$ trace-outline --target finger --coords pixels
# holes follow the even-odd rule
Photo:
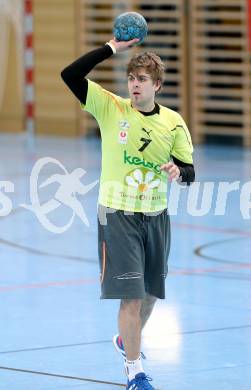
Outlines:
[[[171,163],[165,163],[167,164],[162,164],[160,168],[162,170],[168,171],[173,164]]]
[[[166,168],[164,169],[166,173],[168,173],[169,174],[174,172],[175,170],[176,169],[171,166],[166,166],[168,167],[164,167]]]
[[[174,175],[178,173],[178,168],[176,167],[171,167],[169,170],[169,174]]]
[[[169,181],[178,180],[179,176],[178,174],[171,174],[173,175],[169,175]]]
[[[139,39],[137,38],[135,38],[127,42],[130,44],[130,45],[135,43],[139,42]]]
[[[138,42],[139,40],[138,38],[134,38],[134,39],[126,41],[122,41],[122,40],[120,41],[116,39],[115,39],[117,43],[119,43],[125,46],[130,46]]]
[[[129,41],[121,41],[121,42],[125,48],[130,48],[134,46],[137,42],[134,41],[136,40],[131,40]]]

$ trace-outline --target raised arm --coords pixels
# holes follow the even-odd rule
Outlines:
[[[119,52],[126,50],[131,47],[139,40],[137,39],[125,42],[121,41],[119,42],[114,39],[112,39],[100,48],[93,50],[82,56],[78,59],[69,65],[61,72],[61,76],[63,80],[72,92],[78,99],[81,103],[85,104],[88,90],[88,83],[86,77],[87,75],[96,65],[112,56],[114,53]]]

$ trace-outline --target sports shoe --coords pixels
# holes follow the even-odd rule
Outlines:
[[[129,381],[128,381],[127,385],[126,390],[155,390],[149,382],[153,379],[145,375],[145,373],[138,373],[133,380]]]
[[[122,356],[125,361],[126,359],[126,355],[124,347],[121,336],[117,334],[113,338],[113,343],[116,349]],[[141,356],[143,359],[147,359],[146,358],[143,352],[141,352]]]

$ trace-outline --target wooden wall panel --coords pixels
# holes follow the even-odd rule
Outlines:
[[[5,13],[3,9],[0,9],[0,39],[4,39],[0,44],[0,127],[0,132],[22,132],[24,128],[24,107],[23,84],[23,48],[20,39],[22,39],[22,10],[20,6],[13,14],[19,12],[19,18],[14,19],[13,15]]]
[[[216,1],[204,0],[192,0],[191,7],[190,37],[191,41],[191,69],[190,80],[191,102],[190,109],[192,126],[194,130],[194,139],[198,142],[203,142],[208,134],[221,135],[240,136],[243,140],[245,145],[251,146],[251,125],[250,121],[251,109],[251,88],[250,79],[251,57],[248,46],[247,0],[220,0]]]
[[[60,73],[63,68],[75,59],[77,55],[76,40],[76,13],[77,1],[61,0],[34,0],[34,37],[35,59],[35,120],[36,132],[46,134],[78,135],[78,104],[75,98],[71,95],[61,79]]]

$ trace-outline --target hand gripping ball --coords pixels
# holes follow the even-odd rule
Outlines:
[[[113,31],[115,38],[119,41],[128,41],[138,37],[141,43],[146,36],[147,34],[147,23],[144,17],[140,14],[136,12],[126,12],[117,16],[114,22]]]

